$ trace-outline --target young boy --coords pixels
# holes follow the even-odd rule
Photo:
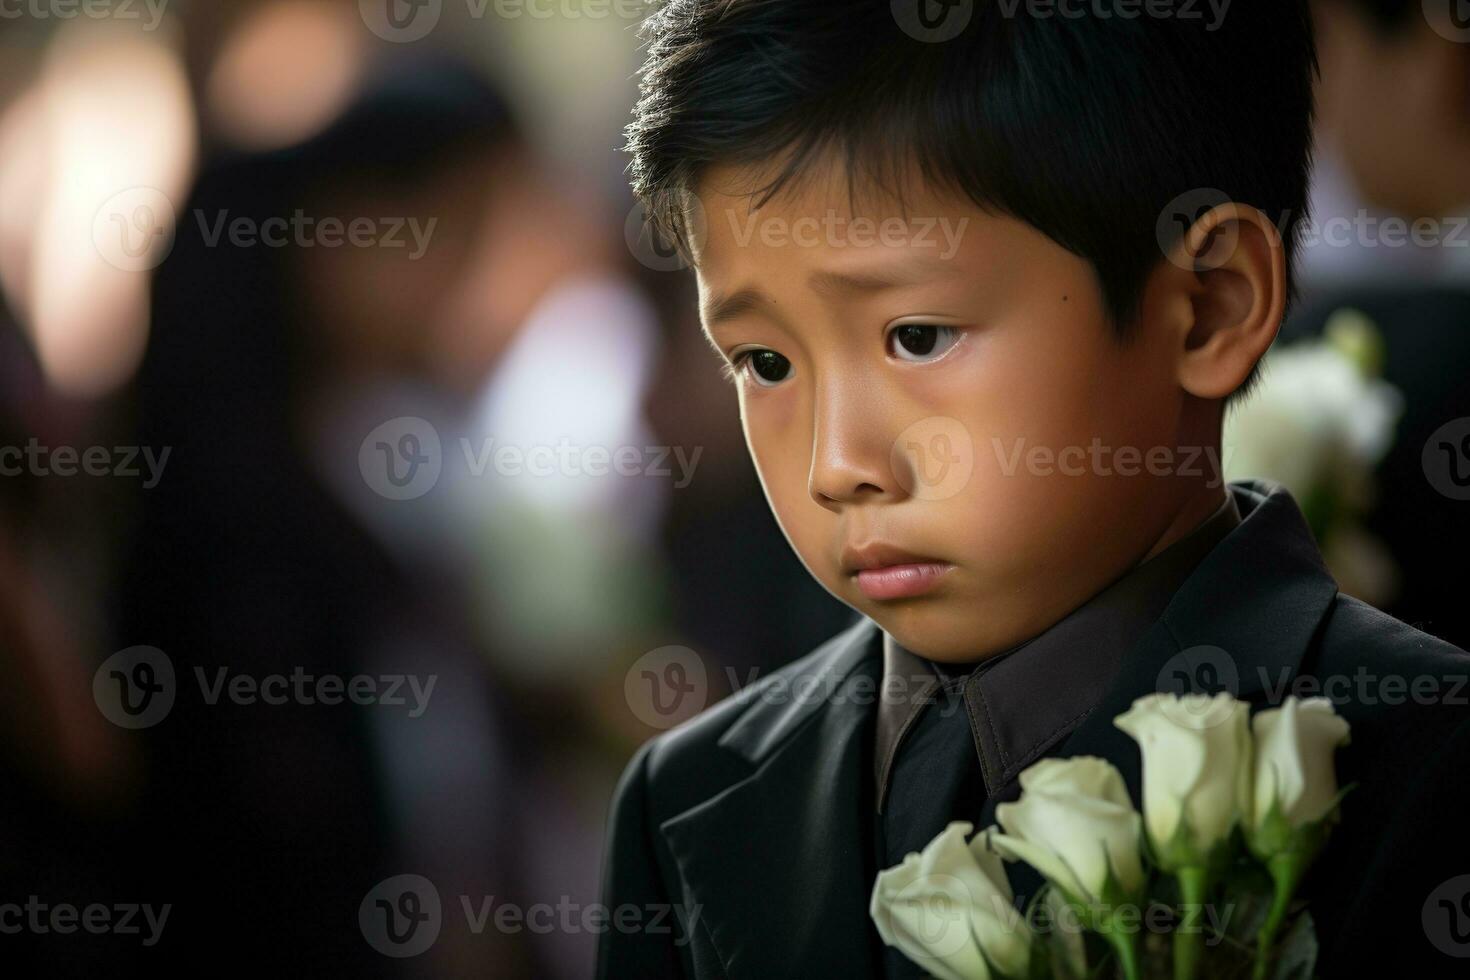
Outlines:
[[[880,941],[867,913],[874,877],[958,819],[989,826],[997,803],[1017,798],[1019,772],[1043,756],[1100,755],[1117,764],[1139,801],[1138,747],[1111,722],[1142,694],[1208,684],[1265,706],[1293,694],[1329,693],[1352,726],[1352,743],[1337,754],[1340,781],[1357,783],[1306,888],[1320,936],[1322,977],[1341,975],[1381,948],[1435,976],[1458,965],[1444,949],[1470,936],[1431,917],[1431,892],[1470,867],[1464,820],[1470,728],[1456,679],[1470,671],[1465,654],[1339,593],[1291,496],[1267,483],[1222,484],[1218,467],[1223,409],[1246,391],[1285,314],[1309,168],[1314,50],[1305,0],[1206,5],[796,0],[670,0],[649,22],[642,97],[629,133],[635,191],[684,246],[696,271],[704,327],[735,381],[746,438],[775,517],[811,574],[864,617],[853,629],[641,748],[624,774],[611,812],[604,899],[612,915],[597,957],[600,977],[920,976],[920,970]],[[664,912],[660,929],[617,926],[627,907]],[[1007,867],[1021,900],[1040,884],[1019,864]],[[1429,681],[1410,699],[1391,681]]]

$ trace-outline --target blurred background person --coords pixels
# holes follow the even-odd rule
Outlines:
[[[409,41],[357,0],[178,3],[66,19],[49,10],[0,23],[0,379],[0,444],[19,448],[153,452],[154,470],[110,479],[28,461],[0,480],[0,651],[10,679],[0,751],[0,900],[172,905],[160,939],[29,930],[0,936],[6,966],[26,974],[142,976],[173,965],[382,976],[586,976],[596,938],[583,914],[597,902],[606,802],[631,750],[670,719],[652,711],[636,666],[648,652],[676,648],[702,663],[705,682],[686,714],[811,648],[851,619],[797,564],[761,501],[717,360],[698,331],[689,279],[640,237],[617,151],[638,64],[632,17],[565,5],[511,15],[494,6],[445,4],[426,33]],[[386,956],[359,916],[381,884],[408,873],[432,883],[441,901],[441,933],[420,956]],[[137,731],[118,726],[100,708],[111,654],[141,645],[169,658],[178,692],[165,718]],[[393,705],[235,699],[230,681],[406,676],[433,685],[421,715]],[[401,438],[433,432],[438,472],[417,496],[396,485],[423,446]],[[496,449],[569,451],[547,475],[500,465]],[[370,223],[369,244],[326,246],[326,221]],[[623,449],[638,461],[633,475],[594,476],[587,461]],[[496,924],[508,904],[522,924]]]
[[[394,501],[396,508],[364,506],[355,448],[380,419],[424,415],[447,425],[517,323],[486,317],[465,322],[457,306],[487,271],[476,261],[483,236],[495,234],[494,174],[521,139],[502,99],[472,74],[416,63],[376,75],[336,121],[307,142],[270,153],[222,157],[207,164],[183,210],[171,253],[157,273],[148,348],[137,380],[140,445],[173,447],[167,477],[139,496],[138,521],[118,586],[120,643],[149,644],[167,653],[183,685],[246,676],[436,677],[436,696],[417,719],[385,705],[262,704],[180,697],[165,724],[151,730],[144,821],[159,836],[153,859],[175,875],[177,939],[160,951],[193,959],[241,934],[273,937],[240,953],[263,966],[383,973],[384,958],[364,941],[352,909],[378,881],[409,867],[453,894],[520,894],[514,862],[522,852],[511,804],[516,779],[504,748],[513,741],[484,657],[454,603],[454,552],[428,501]],[[368,216],[382,241],[366,247],[330,247],[319,224],[336,216]],[[523,941],[488,933],[482,973],[517,975],[529,969]],[[339,428],[361,423],[350,454],[355,480],[342,486],[333,467]],[[451,930],[433,952],[437,975],[468,975]],[[426,228],[436,219],[431,239],[390,244],[392,222]],[[288,217],[295,223],[284,247],[269,247],[265,236]]]
[[[1317,338],[1341,311],[1359,311],[1374,328],[1371,372],[1397,389],[1401,410],[1373,476],[1374,488],[1362,525],[1373,545],[1345,558],[1346,577],[1375,582],[1364,597],[1406,621],[1461,646],[1470,643],[1470,620],[1448,549],[1470,537],[1470,504],[1457,493],[1451,474],[1456,466],[1470,473],[1470,445],[1461,441],[1470,419],[1470,115],[1470,23],[1455,19],[1453,3],[1425,4],[1418,0],[1314,0],[1321,70],[1311,220],[1303,254],[1302,302],[1284,326],[1278,346]]]
[[[1455,24],[1453,3],[1425,3],[1421,0],[1314,0],[1321,75],[1317,96],[1318,122],[1312,193],[1313,224],[1321,241],[1312,241],[1303,259],[1304,289],[1314,292],[1332,288],[1374,286],[1446,286],[1470,289],[1470,232],[1452,227],[1470,210],[1470,23]]]

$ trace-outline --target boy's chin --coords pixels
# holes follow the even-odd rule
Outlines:
[[[868,609],[862,610],[900,645],[911,652],[930,660],[945,663],[960,663],[984,660],[991,651],[999,652],[1007,647],[993,647],[976,624],[942,607],[944,603],[915,603],[904,609]]]

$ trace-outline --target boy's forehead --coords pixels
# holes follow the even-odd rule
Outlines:
[[[811,163],[769,196],[764,191],[778,171],[778,163],[710,166],[701,176],[684,208],[696,276],[702,292],[742,276],[753,265],[775,264],[784,269],[813,262],[858,271],[875,263],[912,265],[939,255],[944,263],[955,264],[961,236],[971,236],[987,216],[964,196],[937,192],[919,181],[905,177],[899,185],[882,186],[862,175],[850,184],[845,166],[825,157]]]
[[[762,201],[763,191],[779,173],[780,160],[743,165],[723,164],[707,168],[693,189],[704,219],[745,218],[758,210],[763,215],[853,222],[859,218],[879,222],[891,219],[968,213],[974,206],[961,197],[936,191],[916,176],[916,168],[908,168],[885,184],[863,173],[851,174],[839,156],[820,156],[802,168],[775,193]]]

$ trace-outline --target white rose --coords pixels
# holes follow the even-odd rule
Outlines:
[[[966,844],[972,823],[953,821],[920,852],[910,852],[900,865],[880,872],[875,882],[869,912],[884,942],[901,950],[907,957],[941,980],[988,980],[993,976],[1024,978],[1029,968],[1031,932],[1014,906],[1014,898],[1000,857],[986,849],[981,835]]]
[[[999,804],[995,815],[1005,834],[992,834],[991,843],[1007,857],[1025,861],[1062,890],[1067,899],[1090,906],[1138,896],[1145,880],[1140,853],[1141,818],[1132,804],[1120,772],[1110,763],[1097,757],[1077,757],[1066,759],[1044,759],[1025,770],[1020,777],[1022,792],[1019,802]],[[1110,877],[1122,894],[1104,894]]]
[[[1337,714],[1330,700],[1320,697],[1301,700],[1292,695],[1279,708],[1260,712],[1254,717],[1255,755],[1252,803],[1248,828],[1259,838],[1275,805],[1289,828],[1294,830],[1323,819],[1332,809],[1338,794],[1334,757],[1337,748],[1349,741],[1349,724]]]
[[[1212,697],[1199,694],[1153,694],[1136,700],[1129,711],[1115,719],[1115,725],[1135,739],[1140,747],[1143,763],[1143,800],[1144,820],[1159,866],[1171,872],[1183,867],[1207,867],[1211,853],[1228,839],[1249,798],[1250,758],[1249,710],[1246,704],[1223,692]]]

